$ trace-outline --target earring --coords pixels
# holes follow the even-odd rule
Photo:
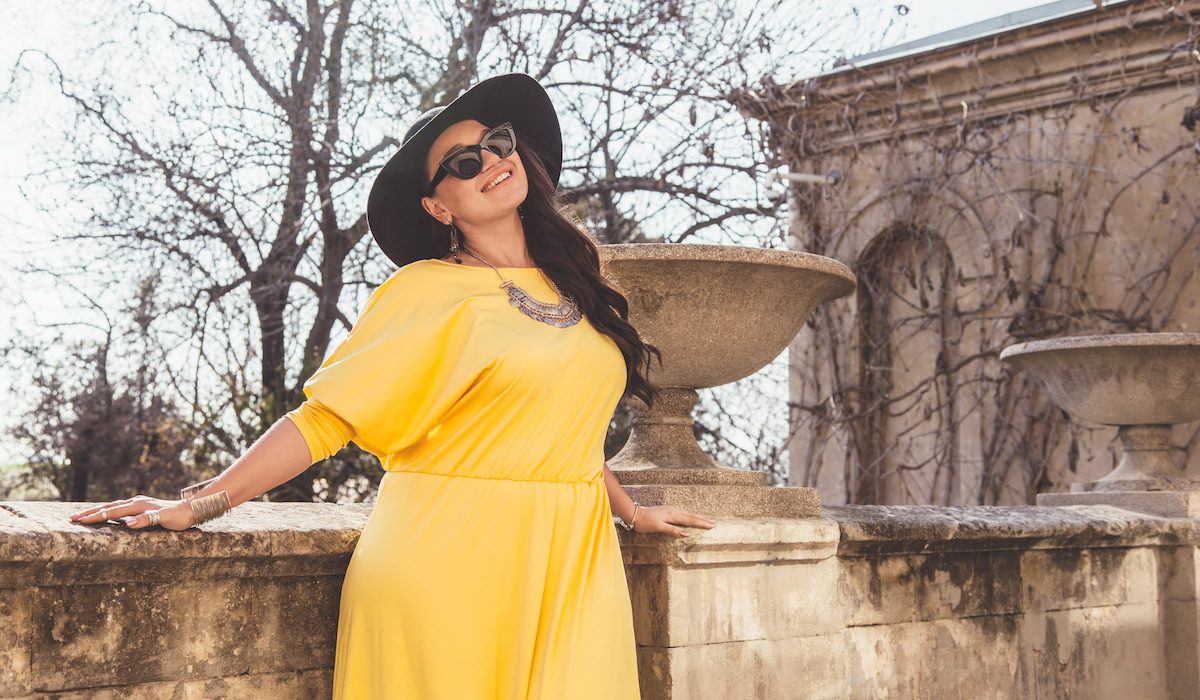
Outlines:
[[[452,222],[450,225],[450,251],[454,259],[457,264],[463,264],[459,254],[460,247],[458,237],[458,232]]]
[[[518,206],[518,211],[519,219],[523,222],[525,219],[524,210],[523,212],[522,206]]]

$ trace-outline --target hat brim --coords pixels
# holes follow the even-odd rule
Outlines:
[[[432,144],[445,129],[459,121],[474,119],[489,126],[511,121],[522,149],[532,147],[541,158],[552,183],[557,187],[562,165],[562,138],[558,119],[547,92],[532,77],[522,74],[506,74],[481,81],[458,97],[412,135],[388,161],[375,179],[368,200],[367,214],[369,227],[376,241],[387,257],[401,267],[418,260],[445,256],[444,245],[433,238],[429,216],[421,204],[425,188],[425,159]]]

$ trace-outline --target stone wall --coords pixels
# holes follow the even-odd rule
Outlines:
[[[195,700],[215,698],[255,698],[259,700],[292,700],[330,697],[337,610],[343,572],[368,512],[362,508],[312,504],[244,504],[231,515],[186,532],[132,532],[117,524],[87,527],[66,520],[79,503],[0,503],[0,698],[72,700]]]
[[[662,542],[639,534],[626,543],[645,700],[800,698],[986,698],[1193,699],[1200,696],[1197,662],[1196,548],[1200,533],[1195,520],[1158,518],[1104,506],[1078,508],[828,507],[822,520],[727,521],[688,542]]]
[[[644,700],[712,698],[1145,698],[1199,698],[1197,583],[1197,521],[1149,516],[1106,506],[985,508],[830,507],[819,520],[723,520],[716,529],[681,540],[621,533],[634,608]],[[364,508],[302,504],[246,504],[227,517],[187,532],[128,532],[119,526],[85,527],[66,522],[74,503],[0,503],[0,700],[38,700],[254,698],[264,700],[329,697],[338,594],[343,570],[368,513]]]

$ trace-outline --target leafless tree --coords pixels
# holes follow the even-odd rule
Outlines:
[[[153,284],[146,280],[140,287],[136,303],[118,317],[131,323],[124,329],[111,324],[99,328],[100,342],[64,342],[62,334],[45,338],[14,339],[4,351],[3,365],[22,374],[24,389],[34,397],[33,402],[11,435],[26,446],[30,454],[28,466],[0,491],[0,499],[10,490],[38,483],[51,485],[63,497],[74,501],[125,498],[139,492],[168,497],[195,476],[194,426],[190,425],[158,379],[157,349],[147,334],[154,311]],[[125,347],[128,371],[113,373],[112,348]],[[118,316],[101,312],[102,317]]]
[[[727,100],[762,77],[814,65],[805,52],[837,32],[854,36],[856,11],[833,5],[777,0],[731,3],[720,0],[514,0],[411,0],[395,3],[366,0],[210,0],[206,3],[140,2],[105,19],[83,62],[48,53],[23,56],[19,69],[52,79],[76,118],[62,145],[56,143],[37,185],[66,197],[78,223],[62,233],[85,256],[144,280],[153,269],[159,312],[154,320],[168,382],[201,429],[203,452],[217,469],[303,398],[302,387],[366,295],[391,269],[369,240],[364,204],[368,182],[398,144],[397,138],[421,111],[453,98],[480,77],[511,71],[528,72],[548,87],[562,115],[566,145],[564,194],[603,243],[650,239],[773,244],[783,238],[770,205],[761,202],[757,178],[765,165],[758,135]],[[379,467],[352,451],[282,487],[275,497],[310,499],[317,495],[362,496],[361,480]],[[43,198],[46,209],[62,203]]]

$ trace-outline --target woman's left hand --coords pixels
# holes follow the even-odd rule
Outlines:
[[[634,531],[641,533],[652,533],[659,532],[680,537],[689,537],[685,527],[696,527],[706,529],[712,529],[717,522],[711,518],[668,505],[646,507],[641,505],[634,524]]]

